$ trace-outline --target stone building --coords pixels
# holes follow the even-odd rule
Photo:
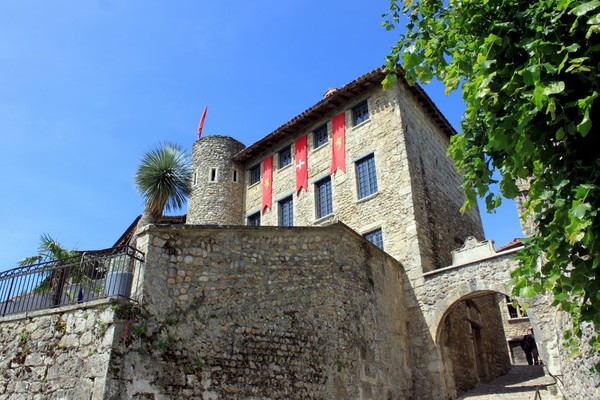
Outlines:
[[[139,228],[136,220],[115,245],[127,244],[137,228],[136,247],[145,254],[145,262],[136,261],[130,301],[103,299],[53,309],[5,316],[0,321],[0,342],[6,363],[0,382],[0,395],[8,398],[185,399],[450,399],[479,383],[498,377],[511,368],[502,313],[515,248],[496,252],[484,236],[477,208],[462,215],[459,210],[465,199],[460,189],[461,177],[445,152],[455,131],[419,86],[409,86],[400,74],[395,88],[382,90],[383,69],[374,70],[338,89],[328,91],[322,100],[249,147],[229,136],[206,136],[192,144],[193,186],[185,218],[170,218]],[[555,352],[542,354],[554,373],[566,363],[556,349],[557,335],[547,300],[532,307],[530,317],[541,340],[554,346]],[[586,392],[593,393],[595,382],[588,375]]]

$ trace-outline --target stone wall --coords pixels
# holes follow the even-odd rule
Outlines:
[[[405,277],[400,264],[347,228],[339,224],[324,228],[229,227],[213,228],[190,226],[147,228],[138,241],[147,255],[143,307],[146,314],[135,325],[142,333],[127,347],[121,350],[119,385],[110,390],[127,398],[202,398],[206,399],[227,398],[302,399],[312,398],[395,399],[411,398],[414,391],[427,390],[426,397],[439,398],[439,386],[415,388],[406,326],[409,322],[403,302],[402,287]]]
[[[204,137],[194,143],[192,153],[192,188],[188,202],[187,224],[241,224],[243,216],[242,212],[245,183],[242,168],[233,162],[233,156],[245,147],[242,143],[230,137],[213,135]]]
[[[508,300],[506,295],[502,294],[498,294],[498,301],[500,308],[507,344],[512,364],[521,365],[528,364],[524,353],[520,345],[524,336],[531,333],[532,326],[525,313],[519,310],[519,317],[515,318],[511,317],[508,310],[509,304],[512,306],[512,302]]]
[[[452,309],[452,305],[460,301],[489,293],[508,295],[512,292],[509,285],[510,271],[516,266],[517,260],[515,258],[516,250],[500,253],[491,257],[459,266],[453,266],[427,273],[421,286],[415,288],[420,304],[420,309],[435,341],[439,345],[445,332],[444,321],[448,311]],[[551,374],[559,377],[562,382],[558,385],[567,398],[582,399],[599,398],[598,387],[600,381],[597,375],[589,369],[600,359],[597,352],[593,357],[587,351],[586,345],[582,343],[576,355],[563,346],[563,336],[570,328],[568,317],[556,310],[549,298],[541,296],[531,299],[519,299],[520,303],[528,302],[527,314],[535,335],[540,358],[544,363],[545,369]]]
[[[462,301],[452,306],[445,318],[441,332],[440,344],[443,354],[446,373],[448,377],[448,392],[452,397],[473,387],[479,382],[487,382],[507,372],[510,368],[510,361],[502,329],[502,320],[498,306],[496,295],[490,294]]]
[[[600,399],[600,377],[598,373],[593,370],[594,365],[600,362],[600,353],[597,349],[594,353],[586,342],[585,342],[576,349],[565,347],[560,348],[560,354],[562,369],[562,373],[559,377],[558,386],[567,399],[572,400],[577,400]],[[562,329],[560,329],[560,333],[564,333],[565,329],[569,329],[572,325],[568,316],[564,313],[559,313],[557,317],[559,325]],[[590,325],[584,325],[583,330],[586,340],[592,334],[593,330]]]
[[[20,400],[57,399],[100,400],[105,398],[106,378],[109,373],[109,366],[115,338],[122,335],[124,324],[115,318],[115,314],[121,305],[104,300],[91,302],[80,306],[68,306],[57,309],[18,314],[0,319],[0,347],[2,354],[0,368],[0,398]]]
[[[382,230],[385,251],[403,264],[411,279],[418,279],[423,272],[449,264],[451,250],[467,236],[484,237],[477,208],[462,216],[459,209],[465,199],[459,187],[461,179],[452,162],[446,155],[449,139],[403,85],[391,90],[374,89],[348,100],[345,106],[334,109],[311,127],[265,149],[263,153],[247,162],[246,169],[254,166],[268,156],[273,155],[273,209],[261,215],[261,225],[278,225],[278,201],[293,194],[294,226],[324,225],[338,220],[362,234],[378,229]],[[332,176],[333,215],[317,220],[315,213],[315,192],[314,183],[330,175],[331,159],[331,117],[342,112],[346,115],[346,174],[339,170]],[[295,196],[295,171],[294,164],[278,169],[278,151],[290,144],[294,155],[294,142],[299,136],[308,134],[308,159],[309,189]],[[378,193],[358,200],[355,162],[373,153],[377,172]],[[258,183],[246,188],[245,214],[249,215],[260,211],[262,186]],[[368,101],[369,119],[356,126],[352,126],[352,106],[364,99]],[[313,130],[327,123],[330,141],[319,148],[314,148]]]
[[[415,215],[422,271],[425,272],[451,264],[451,251],[460,246],[469,235],[481,240],[484,236],[479,211],[476,205],[469,211],[462,215],[460,209],[466,199],[461,188],[462,177],[457,171],[453,160],[446,154],[450,141],[447,133],[443,132],[421,105],[405,84],[399,84],[397,100],[400,110],[404,144],[409,171],[412,199]]]

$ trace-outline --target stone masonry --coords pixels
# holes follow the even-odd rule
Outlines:
[[[189,226],[147,228],[140,238],[141,249],[146,252],[147,268],[153,272],[146,275],[144,285],[144,315],[141,320],[146,328],[144,334],[116,353],[123,354],[118,362],[120,374],[110,392],[120,394],[121,398],[194,398],[347,399],[400,399],[429,397],[430,389],[414,387],[407,325],[409,321],[400,294],[405,276],[399,263],[341,224],[324,228],[251,228],[229,227],[202,228]]]
[[[104,400],[107,378],[110,374],[109,368],[115,338],[123,336],[124,324],[117,316],[120,309],[128,308],[129,304],[121,305],[104,299],[77,306],[68,306],[50,311],[46,310],[15,315],[14,317],[4,317],[0,326],[0,346],[2,354],[0,368],[0,398],[17,400],[78,399]]]
[[[0,397],[10,399],[155,399],[386,399],[453,399],[469,388],[505,373],[511,366],[498,296],[510,294],[509,280],[517,248],[497,253],[490,242],[483,242],[483,231],[477,208],[462,215],[459,210],[465,199],[460,188],[462,178],[445,152],[455,132],[421,88],[407,85],[400,72],[397,87],[387,91],[382,90],[383,69],[377,69],[328,94],[319,102],[249,147],[228,136],[207,136],[195,142],[192,153],[193,184],[186,223],[158,223],[138,227],[136,247],[145,253],[146,263],[136,266],[132,302],[115,304],[107,300],[0,318],[1,367]],[[547,372],[564,377],[563,392],[573,399],[598,398],[598,378],[587,368],[594,362],[579,354],[570,359],[561,345],[562,333],[569,327],[564,315],[557,315],[548,298],[529,299],[528,313]],[[346,171],[330,174],[332,151],[332,117],[343,113],[345,121]],[[262,212],[262,182],[250,184],[249,171],[273,155],[272,208]],[[295,194],[295,140],[307,134],[308,189]],[[372,155],[377,190],[359,199],[357,162]],[[331,175],[332,214],[316,218],[316,182]],[[280,201],[292,195],[293,227],[279,227]],[[291,145],[292,163],[279,169],[279,152]],[[327,142],[315,148],[315,129],[326,125]],[[382,233],[382,249],[367,241],[363,235],[376,231]],[[366,117],[355,125],[355,106],[366,101]],[[260,211],[260,227],[245,226],[247,217]],[[134,224],[118,243],[136,231]]]

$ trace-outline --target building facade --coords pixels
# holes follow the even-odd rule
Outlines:
[[[278,226],[320,226],[340,221],[377,244],[403,264],[411,277],[417,278],[420,274],[451,264],[451,250],[461,246],[469,235],[483,240],[483,231],[478,211],[476,207],[463,215],[459,210],[464,202],[460,177],[447,153],[450,136],[456,133],[422,89],[402,83],[390,90],[382,90],[383,71],[379,68],[338,89],[329,91],[321,101],[261,140],[242,150],[234,139],[210,136],[202,138],[193,146],[193,186],[188,209],[188,224],[240,224]],[[333,173],[334,148],[342,145],[344,158]],[[305,167],[307,185],[298,191],[297,173]],[[298,158],[298,140],[305,138],[306,157]],[[334,138],[334,121],[341,118],[341,136]],[[264,206],[265,189],[271,194],[270,206]],[[220,213],[220,219],[212,217],[215,209]],[[221,151],[224,147],[228,148],[227,155]]]
[[[0,397],[11,399],[65,398],[116,399],[452,399],[473,386],[501,375],[511,367],[503,323],[508,280],[516,248],[497,253],[485,240],[477,208],[461,215],[464,198],[459,174],[446,153],[453,129],[420,87],[407,85],[401,73],[394,89],[382,90],[383,69],[377,69],[336,90],[329,90],[322,100],[249,147],[228,136],[206,136],[192,144],[192,188],[186,217],[169,217],[139,228],[136,220],[114,246],[126,244],[133,238],[146,259],[132,267],[131,302],[108,299],[0,318],[0,345],[5,361],[0,379]],[[574,398],[590,398],[598,383],[578,365],[566,362],[560,350],[557,318],[548,300],[541,299],[529,309],[541,355],[555,374],[564,370]]]

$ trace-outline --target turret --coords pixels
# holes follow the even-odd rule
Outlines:
[[[242,143],[228,136],[204,136],[194,143],[192,153],[192,189],[188,201],[187,224],[203,224],[236,225],[243,224],[243,169],[233,161],[233,157],[245,147]]]

